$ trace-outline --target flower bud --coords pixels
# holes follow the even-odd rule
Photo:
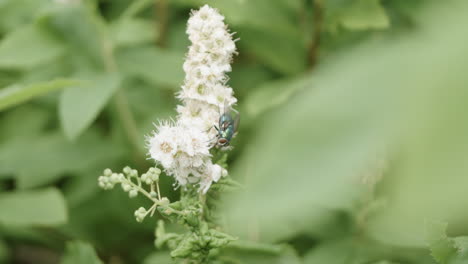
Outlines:
[[[105,177],[106,176],[111,176],[112,172],[112,170],[108,168],[106,169],[105,169],[103,173]]]
[[[128,175],[129,174],[130,174],[132,170],[131,169],[130,167],[126,166],[123,170],[124,173]]]
[[[126,192],[129,192],[132,188],[132,186],[130,184],[126,183],[122,183],[122,185],[121,185],[123,190]]]
[[[162,206],[166,206],[169,205],[170,202],[168,198],[167,197],[163,197],[162,199],[161,197],[160,203]]]
[[[119,181],[119,177],[120,178],[117,173],[112,173],[110,177],[110,181],[115,184],[116,183],[120,182]]]
[[[222,171],[222,177],[226,177],[228,175],[228,171],[227,170],[223,168]]]
[[[132,198],[136,197],[138,194],[138,190],[134,189],[133,189],[129,191],[129,197]]]

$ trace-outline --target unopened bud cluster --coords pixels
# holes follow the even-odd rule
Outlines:
[[[137,197],[139,193],[144,194],[154,202],[154,204],[152,208],[148,210],[142,207],[135,211],[135,217],[138,222],[142,222],[148,213],[154,213],[157,205],[163,204],[168,201],[165,197],[158,200],[158,194],[155,189],[156,187],[159,191],[158,183],[159,185],[159,178],[161,171],[159,168],[153,167],[139,177],[138,171],[127,166],[123,169],[122,173],[117,173],[113,172],[109,169],[105,169],[102,176],[99,176],[98,181],[98,185],[105,190],[113,189],[116,184],[120,184],[123,191],[128,193],[129,197],[132,198]],[[149,186],[149,191],[142,187],[144,183]]]

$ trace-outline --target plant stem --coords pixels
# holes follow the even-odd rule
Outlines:
[[[119,89],[115,94],[113,100],[116,107],[118,117],[122,126],[124,132],[130,144],[133,149],[135,162],[137,163],[140,168],[145,167],[144,155],[141,149],[139,133],[137,127],[136,122],[130,109],[128,101],[123,90]],[[115,59],[113,43],[106,37],[104,37],[101,42],[102,48],[102,53],[103,61],[105,68],[106,72],[110,73],[114,73],[118,72],[118,68]]]
[[[125,11],[121,14],[120,19],[123,19],[131,17],[135,15],[144,9],[148,6],[152,4],[153,0],[135,0],[124,10]]]
[[[166,39],[168,30],[169,12],[168,4],[167,0],[154,0],[156,1],[155,6],[155,12],[156,16],[158,19],[158,28],[156,44],[160,47],[165,47],[166,43]]]
[[[140,146],[140,139],[138,130],[136,124],[135,120],[129,106],[128,101],[123,90],[118,90],[115,95],[114,100],[119,118],[122,124],[123,130],[127,137],[139,161],[143,156]]]
[[[312,68],[316,66],[319,54],[319,49],[320,43],[323,24],[324,16],[323,4],[323,0],[313,0],[313,31],[312,40],[311,44],[309,48],[309,67]]]

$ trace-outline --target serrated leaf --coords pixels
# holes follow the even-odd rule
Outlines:
[[[117,58],[120,70],[129,75],[141,78],[155,85],[167,85],[173,87],[177,87],[184,82],[184,74],[182,68],[184,57],[182,53],[168,51],[164,51],[155,47],[151,47],[142,47],[131,49],[120,50],[117,54]]]
[[[121,78],[116,74],[105,74],[85,83],[86,84],[68,88],[62,92],[59,103],[59,115],[62,127],[67,137],[72,140],[77,138],[82,132],[86,130],[96,118],[101,111],[106,105],[110,99],[120,86]]]
[[[67,221],[67,209],[65,201],[61,193],[56,189],[51,188],[37,191],[23,191],[4,193],[0,195],[0,223],[5,225],[26,226],[55,226],[63,224]]]
[[[432,221],[426,223],[426,238],[430,248],[431,254],[436,261],[441,264],[456,264],[467,263],[468,259],[468,237],[460,237],[450,238],[446,235],[446,231],[448,224],[447,222],[440,222]]]
[[[10,33],[0,42],[0,68],[28,68],[46,63],[56,58],[64,53],[65,49],[63,45],[46,31],[42,29],[39,25],[32,24],[23,27]]]
[[[89,244],[84,242],[78,241],[68,242],[66,248],[65,253],[60,263],[63,264],[101,264],[103,263],[98,257],[93,247]]]
[[[59,79],[51,81],[42,83],[29,84],[25,85],[20,84],[16,84],[0,89],[0,111],[18,104],[23,103],[33,98],[47,93],[52,91],[79,84],[80,82],[76,80]]]

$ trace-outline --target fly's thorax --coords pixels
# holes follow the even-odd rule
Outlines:
[[[228,125],[225,129],[221,131],[221,137],[227,139],[227,140],[231,140],[232,137],[234,133],[234,129],[233,125]]]

